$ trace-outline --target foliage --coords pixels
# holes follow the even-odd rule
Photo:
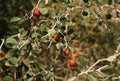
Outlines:
[[[17,0],[19,1],[13,0],[10,1],[6,0],[1,0],[0,2],[1,10],[0,15],[2,15],[0,18],[0,37],[1,41],[0,46],[1,51],[0,56],[0,81],[69,81],[76,81],[76,79],[83,81],[103,81],[120,80],[120,74],[119,76],[120,71],[119,60],[119,41],[120,27],[119,29],[120,21],[120,8],[119,10],[120,1],[114,0],[32,0],[34,1],[28,0]],[[75,66],[70,67],[69,60],[74,59],[75,63]],[[35,9],[40,10],[40,14],[37,15],[37,17],[33,15]],[[78,54],[77,58],[74,57],[74,53]],[[66,49],[68,50],[68,54],[64,54]]]

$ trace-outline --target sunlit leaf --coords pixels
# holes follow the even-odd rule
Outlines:
[[[96,72],[99,77],[104,78],[106,76],[105,73],[101,72]]]
[[[27,81],[33,81],[33,77],[29,78],[28,79]]]
[[[51,28],[53,29],[49,29],[48,32],[49,35],[54,35],[56,33],[55,29]]]
[[[57,43],[56,46],[57,49],[59,49],[64,46],[63,45],[62,43]]]
[[[16,22],[21,20],[21,18],[19,17],[14,17],[12,18],[11,18],[10,22]]]
[[[111,56],[106,59],[106,60],[110,62],[113,62],[116,58],[116,56],[114,55]]]
[[[10,76],[5,76],[4,79],[4,81],[13,81],[12,77]]]
[[[98,81],[93,75],[89,75],[88,78],[89,81]]]
[[[40,8],[40,11],[42,15],[44,15],[48,13],[48,8]]]
[[[6,43],[15,44],[19,43],[16,41],[17,40],[11,37],[6,39]]]

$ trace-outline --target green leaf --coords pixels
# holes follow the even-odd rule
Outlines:
[[[71,2],[69,5],[72,7],[75,6],[75,2]]]
[[[81,66],[84,67],[86,64],[86,62],[83,56],[81,56],[78,58],[78,62],[79,61]]]
[[[61,26],[58,28],[62,31],[64,31],[66,29],[65,26]]]
[[[6,43],[13,44],[13,45],[19,43],[16,41],[17,40],[11,37],[6,39]]]
[[[32,34],[32,38],[36,38],[38,35],[38,33],[37,32],[33,32]]]
[[[54,35],[56,33],[55,29],[51,28],[53,29],[49,29],[48,32],[49,35]]]
[[[108,4],[111,5],[112,4],[112,0],[108,0]]]
[[[97,81],[97,80],[93,75],[89,75],[88,78],[89,81]]]
[[[14,17],[12,18],[11,18],[10,22],[17,22],[21,20],[22,19],[18,17]]]
[[[118,80],[120,78],[118,77],[113,77],[110,79],[114,80]]]
[[[106,76],[105,73],[101,72],[96,72],[99,77],[104,78]]]
[[[116,59],[116,55],[111,55],[113,56],[109,56],[106,60],[110,62],[112,62]]]
[[[120,74],[120,66],[118,66],[118,71]]]
[[[23,31],[22,34],[23,37],[27,35],[28,31]]]
[[[8,52],[8,54],[12,57],[15,53],[16,49],[10,49]]]
[[[48,8],[40,8],[40,11],[42,15],[44,15],[48,13]]]
[[[39,65],[40,70],[44,71],[45,70],[45,66],[42,64]]]
[[[18,61],[18,58],[14,57],[13,57],[8,60],[14,65],[16,65]]]
[[[47,75],[47,79],[50,81],[54,74],[55,73],[51,72]]]
[[[12,77],[8,76],[5,76],[4,79],[4,81],[13,81]]]
[[[33,81],[33,77],[29,78],[28,79],[27,81]]]
[[[5,62],[5,66],[12,66],[8,60]]]
[[[57,49],[59,49],[64,46],[63,45],[62,43],[57,43],[56,46]]]
[[[67,18],[63,17],[62,18],[61,16],[60,21],[63,25],[67,24],[65,23],[68,22]]]
[[[90,1],[88,0],[82,0],[86,3],[88,3]]]
[[[28,59],[24,60],[24,62],[25,65],[30,65],[31,63],[32,62]]]
[[[73,36],[70,40],[76,39],[80,38],[80,35],[77,35]]]
[[[40,30],[43,32],[47,32],[46,29],[45,23],[44,25],[43,22],[40,26]]]
[[[72,34],[74,31],[75,30],[71,28],[70,30],[69,28],[68,34]]]

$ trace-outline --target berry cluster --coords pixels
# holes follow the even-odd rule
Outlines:
[[[79,56],[80,55],[76,52],[74,52],[73,54],[72,52],[72,56],[71,54],[72,58],[68,60],[68,63],[70,67],[75,67],[77,64],[76,60]],[[33,16],[38,18],[39,16],[40,18],[41,13],[39,9],[34,9],[33,14]],[[60,41],[61,37],[61,34],[59,33],[55,33],[53,36],[54,40],[56,41]],[[66,56],[70,56],[71,52],[69,49],[64,49],[63,55],[64,54]],[[49,37],[48,38],[49,40]]]
[[[72,57],[72,58],[68,60],[68,63],[70,67],[73,67],[77,65],[76,59],[80,56],[79,55],[77,52],[76,52],[72,53]],[[71,53],[72,52],[68,49],[65,49],[64,51],[64,55],[67,56],[69,56]]]

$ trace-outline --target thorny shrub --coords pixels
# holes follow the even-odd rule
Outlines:
[[[119,54],[120,56],[119,49],[119,37],[120,27],[119,29],[120,23],[120,0],[36,0],[25,2],[17,2],[13,0],[13,4],[16,6],[8,9],[10,15],[10,12],[10,10],[18,8],[21,10],[24,9],[25,11],[24,16],[14,15],[9,19],[5,21],[7,21],[9,29],[5,29],[5,24],[1,25],[0,31],[2,31],[1,35],[1,43],[0,47],[1,51],[0,58],[0,81],[89,81],[109,81],[120,80],[119,74],[120,72]],[[29,6],[27,9],[23,6],[19,7],[21,3]],[[3,17],[7,18],[7,11],[5,15],[1,13]],[[15,11],[11,13],[12,14],[19,12]]]

